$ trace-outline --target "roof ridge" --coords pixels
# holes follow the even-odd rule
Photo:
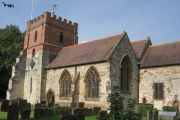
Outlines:
[[[124,36],[125,34],[125,32],[120,32],[122,33],[115,34],[110,36],[98,38],[97,39],[93,39],[89,41],[82,43],[71,45],[63,47],[63,48],[72,47],[78,46],[86,44],[93,43],[97,41],[101,41],[105,39],[109,40],[110,38],[118,36]]]
[[[145,41],[149,41],[147,40],[143,39],[145,40],[133,40],[129,42],[131,43],[135,43]]]
[[[153,47],[158,47],[168,45],[177,44],[175,43],[180,43],[180,41],[172,41],[174,42],[161,43],[149,46],[152,48]]]

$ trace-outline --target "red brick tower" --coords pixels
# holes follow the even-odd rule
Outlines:
[[[40,102],[44,100],[45,100],[45,87],[46,77],[45,68],[55,57],[60,49],[65,46],[76,44],[78,43],[78,24],[67,20],[68,19],[63,19],[60,17],[57,18],[56,15],[51,15],[51,13],[47,12],[44,13],[44,14],[38,17],[33,20],[30,20],[27,24],[27,29],[25,38],[24,43],[24,49],[27,53],[26,62],[26,69],[24,87],[24,98],[28,100],[29,102],[34,103]]]

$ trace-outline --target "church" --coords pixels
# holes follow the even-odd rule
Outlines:
[[[180,55],[178,55],[178,50],[180,53],[180,43],[177,42],[169,44],[157,45],[153,46],[149,38],[142,40],[130,41],[127,33],[125,32],[84,43],[78,43],[78,24],[66,19],[57,16],[49,12],[45,12],[40,16],[28,22],[23,49],[17,59],[12,71],[12,76],[9,82],[9,85],[7,93],[7,99],[13,99],[20,98],[24,99],[33,104],[39,103],[44,101],[48,102],[53,100],[57,104],[61,106],[70,106],[72,102],[77,103],[83,102],[85,106],[90,108],[95,107],[99,107],[106,110],[109,106],[108,97],[115,87],[119,87],[122,95],[124,104],[126,104],[128,98],[132,98],[139,102],[149,103],[153,104],[160,109],[165,105],[172,105],[175,98],[178,99],[178,95],[180,95],[180,90],[178,87],[180,76],[180,70],[178,65],[180,64]]]

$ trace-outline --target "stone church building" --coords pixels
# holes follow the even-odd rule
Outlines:
[[[48,102],[52,101],[62,106],[70,106],[72,102],[75,103],[84,102],[86,107],[100,107],[105,110],[109,107],[108,96],[112,92],[114,87],[118,86],[124,99],[124,103],[126,103],[128,98],[132,98],[140,102],[152,103],[156,107],[161,109],[162,106],[173,103],[174,98],[178,99],[180,92],[178,85],[180,77],[180,67],[178,66],[180,62],[180,55],[178,55],[178,50],[180,53],[180,43],[176,43],[161,45],[157,45],[153,46],[150,39],[134,41],[135,42],[130,42],[128,35],[126,32],[121,33],[85,43],[78,44],[78,24],[62,18],[45,11],[44,14],[28,22],[23,49],[16,61],[16,63],[13,67],[12,77],[9,82],[9,88],[7,92],[7,99],[11,99],[22,98],[33,104],[44,101]]]

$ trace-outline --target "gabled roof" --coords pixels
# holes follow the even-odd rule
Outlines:
[[[162,66],[175,65],[180,64],[180,42],[175,42],[173,43],[164,44],[160,45],[157,45],[149,47],[143,58],[141,62],[141,68],[158,67]]]
[[[145,53],[147,49],[151,44],[151,40],[149,39],[145,40],[132,41],[131,43],[135,53],[138,60],[141,60]]]
[[[122,33],[120,34],[108,37],[102,39],[96,40],[89,42],[77,45],[69,46],[62,48],[59,52],[56,58],[49,64],[47,68],[49,69],[52,68],[64,67],[76,65],[86,64],[91,63],[102,62],[108,60],[113,50],[120,41],[126,34],[127,33]]]

